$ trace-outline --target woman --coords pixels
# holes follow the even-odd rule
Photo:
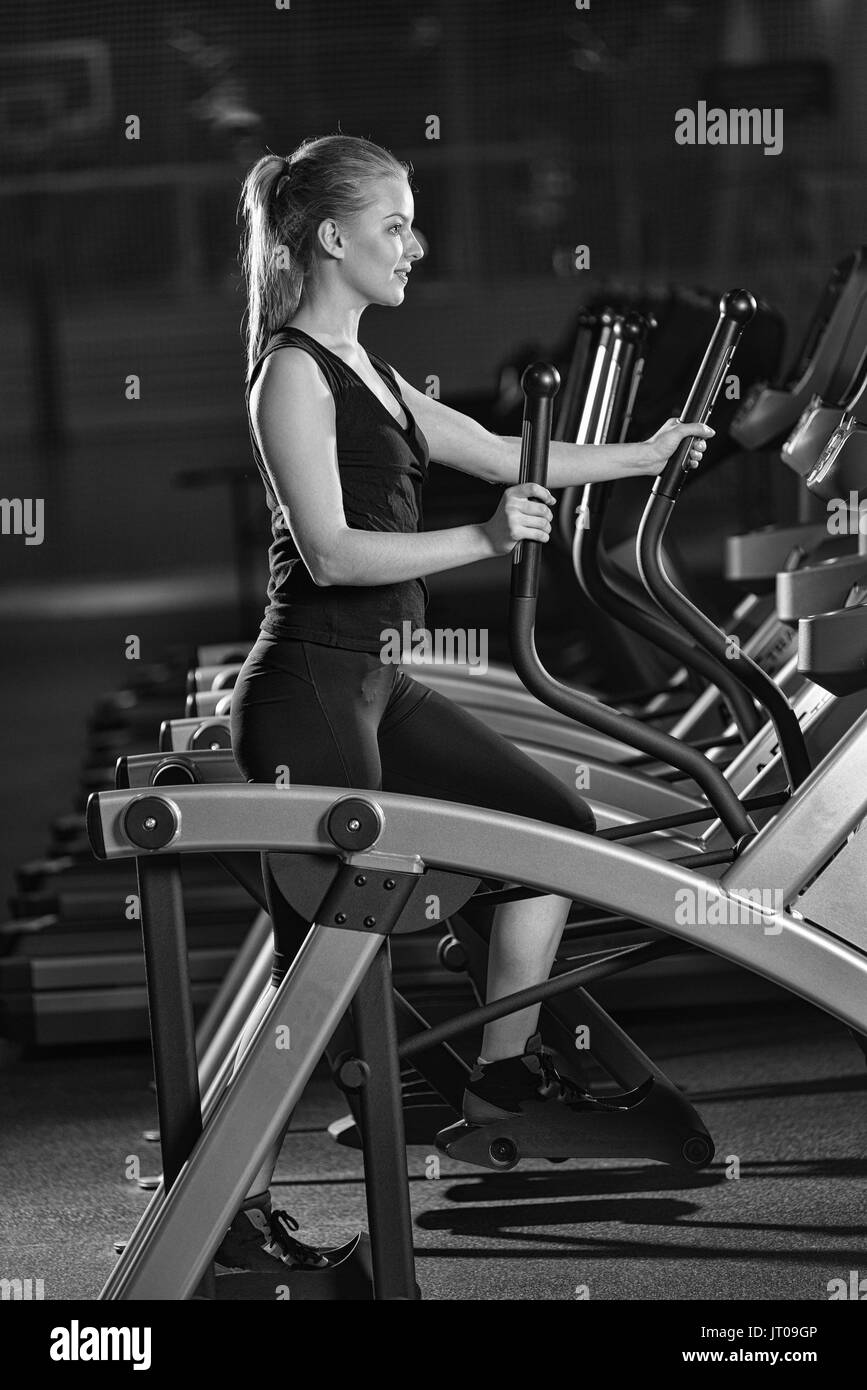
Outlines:
[[[548,542],[555,498],[540,484],[518,484],[520,439],[496,437],[471,419],[420,392],[358,342],[359,321],[368,304],[399,307],[422,248],[413,231],[414,207],[407,166],[367,140],[338,135],[303,142],[288,159],[267,154],[248,172],[241,201],[246,218],[245,267],[248,285],[248,405],[252,439],[272,518],[268,604],[259,638],[240,673],[232,701],[232,738],[237,760],[247,780],[296,782],[394,791],[479,805],[593,833],[596,821],[583,799],[453,702],[419,684],[383,654],[390,633],[423,628],[426,596],[423,576],[512,551],[521,539]],[[588,1103],[572,1082],[559,1076],[537,1035],[538,1005],[489,1024],[465,1095],[464,1117],[477,1124],[529,1103]],[[489,946],[489,1001],[548,978],[569,910],[569,900],[547,895],[500,905]],[[602,446],[551,445],[549,475],[551,487],[659,472],[685,436],[696,434],[691,461],[698,462],[712,429],[669,420],[648,443]],[[257,1177],[217,1259],[238,1268],[317,1263],[316,1253],[292,1238],[292,1221],[269,1208],[272,1160]],[[431,458],[504,489],[489,522],[420,532],[422,487]],[[247,1029],[239,1057],[308,926],[272,892],[275,950],[272,985]]]

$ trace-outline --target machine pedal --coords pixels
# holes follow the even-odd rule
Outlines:
[[[541,1100],[530,1111],[477,1127],[462,1120],[439,1132],[435,1146],[448,1157],[497,1171],[509,1171],[523,1159],[559,1161],[565,1158],[643,1158],[693,1170],[710,1163],[715,1145],[694,1110],[675,1088],[650,1076],[635,1090],[600,1100],[600,1104],[583,1110]]]
[[[250,1271],[216,1271],[215,1283],[216,1301],[367,1301],[373,1299],[372,1267],[369,1237],[363,1231],[343,1245],[320,1251],[330,1261],[325,1269],[304,1270],[287,1268],[285,1272],[265,1273]]]
[[[436,1096],[414,1102],[405,1098],[404,1109],[405,1140],[407,1145],[423,1145],[429,1148],[434,1144],[438,1132],[455,1121],[457,1112]],[[361,1150],[361,1138],[354,1116],[348,1114],[328,1125],[328,1133],[332,1140],[341,1146]]]

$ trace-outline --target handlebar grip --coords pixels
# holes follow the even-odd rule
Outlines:
[[[719,319],[686,402],[679,418],[685,421],[707,423],[722,385],[727,368],[737,346],[744,328],[757,312],[757,301],[749,291],[737,289],[727,292],[720,300]],[[681,443],[654,484],[653,493],[675,501],[690,470],[688,458],[692,437],[687,437]]]
[[[547,486],[548,460],[552,423],[553,401],[560,387],[560,376],[555,367],[543,362],[536,362],[527,367],[522,376],[521,383],[525,398],[519,479],[520,483],[531,482]],[[511,584],[512,597],[537,597],[542,541],[520,541],[514,550]]]

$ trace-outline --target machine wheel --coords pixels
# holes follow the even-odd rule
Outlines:
[[[504,1170],[510,1169],[517,1165],[519,1157],[518,1149],[514,1141],[506,1137],[501,1137],[493,1140],[489,1146],[489,1155],[495,1167]]]
[[[466,971],[468,964],[467,954],[464,945],[453,935],[449,933],[443,936],[440,940],[437,947],[437,957],[441,966],[450,972],[459,973]]]
[[[714,1152],[714,1147],[708,1136],[695,1132],[684,1141],[681,1152],[684,1161],[692,1167],[701,1167],[710,1162]]]

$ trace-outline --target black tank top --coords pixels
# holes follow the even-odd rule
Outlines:
[[[273,350],[292,345],[308,351],[321,369],[335,400],[337,457],[346,523],[354,529],[385,532],[417,532],[422,524],[422,486],[427,477],[430,458],[427,442],[403,401],[390,366],[370,352],[368,357],[400,404],[408,422],[405,430],[360,377],[337,355],[302,330],[288,326],[273,335],[254,364],[247,390],[248,421],[250,392],[265,359]],[[315,586],[299,553],[272,487],[250,422],[254,456],[265,487],[273,538],[269,551],[268,603],[260,630],[278,637],[294,638],[357,650],[381,652],[385,628],[403,632],[403,622],[422,627],[428,594],[423,579],[375,586]]]

